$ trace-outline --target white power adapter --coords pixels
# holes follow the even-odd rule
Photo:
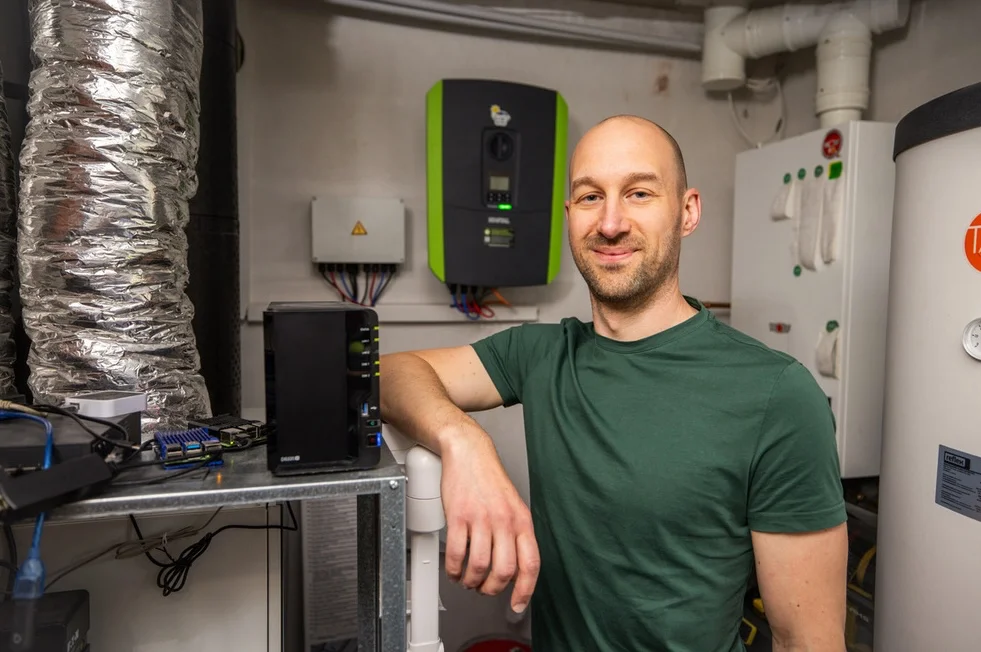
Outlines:
[[[67,407],[75,408],[79,415],[107,419],[145,411],[147,407],[147,397],[145,393],[110,390],[80,394],[66,398],[65,402]]]

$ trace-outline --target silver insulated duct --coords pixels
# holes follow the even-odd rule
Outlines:
[[[12,304],[15,288],[16,256],[16,193],[14,159],[11,143],[12,142],[4,96],[0,92],[0,396],[14,393],[14,366],[16,359],[16,346],[13,333],[15,322],[12,312]],[[3,85],[3,72],[0,66],[0,89]]]
[[[186,228],[189,219],[188,202],[197,189],[195,166],[199,141],[199,80],[203,43],[201,0],[31,0],[30,15],[35,68],[30,79],[29,119],[21,156],[22,180],[19,223],[19,256],[24,326],[31,340],[29,387],[37,400],[60,404],[67,394],[96,389],[141,390],[149,394],[143,430],[185,427],[187,417],[212,414],[192,328],[193,307],[185,292],[188,277]]]

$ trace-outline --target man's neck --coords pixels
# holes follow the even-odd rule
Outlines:
[[[697,310],[690,305],[680,291],[676,284],[671,287],[664,288],[651,300],[638,307],[624,309],[603,304],[592,299],[592,312],[595,332],[599,335],[613,340],[629,342],[644,339],[677,325],[697,314]]]

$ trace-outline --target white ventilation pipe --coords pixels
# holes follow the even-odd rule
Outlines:
[[[408,626],[408,652],[443,652],[444,648],[439,634],[439,600],[440,544],[439,533],[446,524],[441,497],[441,458],[422,446],[416,446],[407,452],[405,465],[407,480],[406,507],[406,525],[411,544],[410,603],[411,613]]]
[[[389,424],[383,424],[383,440],[392,453],[397,463],[404,466],[407,481],[406,498],[406,528],[410,544],[410,562],[406,652],[445,652],[439,633],[439,620],[440,532],[446,525],[441,496],[441,458],[429,450],[417,444]]]
[[[824,128],[860,117],[868,106],[871,35],[904,27],[909,18],[909,0],[854,0],[820,5],[787,5],[750,11],[744,6],[717,6],[706,9],[702,69],[702,85],[708,91],[732,91],[746,84],[745,60],[817,46],[818,89],[816,95],[816,111]]]
[[[816,114],[821,117],[822,126],[827,127],[853,120],[859,120],[869,103],[869,80],[872,43],[870,30],[867,25],[850,13],[840,12],[831,17],[823,30],[821,39],[817,46],[817,75]]]

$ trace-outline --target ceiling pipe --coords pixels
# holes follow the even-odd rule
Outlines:
[[[816,96],[816,112],[823,128],[860,118],[868,106],[872,35],[902,28],[909,19],[909,0],[854,0],[821,5],[787,5],[750,11],[744,6],[719,6],[705,9],[705,31],[702,55],[702,85],[708,91],[732,91],[746,84],[745,61],[783,52],[790,52],[816,46],[818,85]]]
[[[702,41],[666,35],[654,35],[635,33],[593,25],[580,25],[477,6],[451,4],[440,0],[325,0],[328,4],[390,15],[483,29],[488,29],[527,36],[549,37],[596,46],[617,46],[650,51],[671,52],[688,55],[701,53]],[[665,23],[665,32],[671,32],[671,23]]]

